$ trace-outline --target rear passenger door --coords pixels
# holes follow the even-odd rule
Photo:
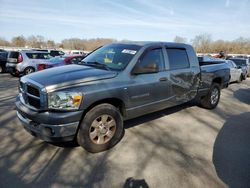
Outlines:
[[[173,103],[181,103],[186,102],[193,99],[196,95],[199,84],[200,69],[198,65],[195,66],[191,66],[191,64],[189,60],[188,54],[185,48],[166,48],[167,56],[168,56],[169,70],[170,77],[169,79],[171,83],[171,90],[173,98],[170,100],[173,100]]]

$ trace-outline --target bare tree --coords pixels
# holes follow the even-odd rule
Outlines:
[[[62,44],[63,48],[68,49],[85,50],[91,51],[92,50],[96,49],[96,48],[105,44],[111,43],[115,41],[114,39],[106,39],[102,38],[92,39],[83,39],[75,38],[72,38],[68,39],[64,39],[62,42]]]
[[[46,43],[47,48],[55,48],[56,46],[55,42],[52,40],[48,40]]]
[[[211,46],[212,40],[211,35],[207,34],[203,34],[199,35],[195,36],[195,37],[192,41],[193,46],[195,47],[196,51],[202,53],[206,53],[211,51]]]
[[[187,43],[187,38],[185,38],[180,36],[176,36],[174,39],[174,42],[179,43]]]
[[[12,40],[12,45],[18,47],[25,47],[26,43],[26,38],[25,40],[24,36],[16,36],[18,37],[13,37]]]
[[[44,37],[40,35],[35,36],[33,35],[29,37],[28,36],[27,42],[28,46],[34,48],[44,48],[46,47],[46,43]]]
[[[5,39],[0,37],[0,46],[9,46],[24,47],[27,45],[31,48],[61,48],[68,49],[85,50],[90,51],[95,49],[106,44],[116,42],[116,39],[106,38],[83,39],[77,38],[70,38],[62,40],[61,43],[56,43],[52,40],[46,40],[43,36],[39,35],[34,36],[34,35],[30,36],[27,38],[21,35],[22,36],[17,36],[12,38],[11,43]],[[191,41],[197,52],[206,53],[217,53],[221,51],[228,53],[233,53],[250,54],[250,39],[241,37],[231,41],[223,40],[219,40],[213,41],[210,34],[203,34],[195,36]],[[182,37],[177,35],[174,39],[175,42],[183,43],[187,43],[187,38]]]
[[[1,37],[0,38],[0,46],[10,46],[10,42],[5,39]]]

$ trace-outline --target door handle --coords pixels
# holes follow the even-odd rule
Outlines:
[[[165,77],[163,77],[159,79],[160,83],[162,81],[167,81],[167,78]]]

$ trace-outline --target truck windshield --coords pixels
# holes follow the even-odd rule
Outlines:
[[[135,55],[141,47],[141,46],[136,45],[124,44],[109,44],[111,45],[106,45],[98,49],[92,53],[82,60],[81,64],[95,66],[98,68],[104,68],[109,70],[113,70],[120,71],[124,69]],[[104,66],[99,66],[102,65]]]

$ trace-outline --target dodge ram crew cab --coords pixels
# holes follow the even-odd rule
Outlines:
[[[115,145],[121,139],[124,130],[123,125],[123,121],[170,107],[195,99],[200,101],[200,105],[208,109],[212,109],[216,107],[219,101],[221,89],[227,86],[230,79],[230,75],[228,66],[224,64],[216,64],[200,66],[196,53],[191,45],[175,43],[153,42],[132,42],[130,43],[119,43],[109,44],[99,48],[84,58],[79,65],[71,65],[50,69],[22,77],[20,80],[19,88],[20,92],[16,100],[17,115],[26,130],[35,136],[49,142],[64,141],[75,141],[89,152],[98,152],[103,151]]]

